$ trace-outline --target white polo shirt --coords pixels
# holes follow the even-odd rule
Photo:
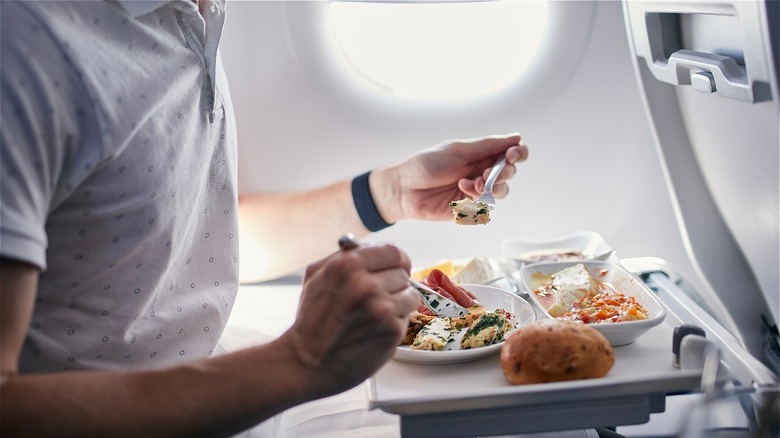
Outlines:
[[[211,355],[229,316],[237,289],[238,254],[235,127],[229,95],[217,50],[224,20],[224,3],[216,0],[201,14],[191,1],[167,2],[0,2],[1,87],[0,164],[0,252],[3,257],[25,261],[43,268],[33,316],[21,358],[21,373],[76,369],[121,369],[162,366]]]

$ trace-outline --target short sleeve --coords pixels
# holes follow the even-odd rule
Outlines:
[[[83,135],[79,119],[88,117],[90,106],[83,103],[86,98],[78,73],[70,62],[61,45],[38,17],[22,3],[0,2],[0,92],[0,240],[0,256],[31,263],[45,270],[46,264],[46,220],[52,206],[52,201],[67,173],[66,168],[78,153],[78,145]]]

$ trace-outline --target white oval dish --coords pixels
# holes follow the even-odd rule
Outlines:
[[[594,260],[606,260],[615,251],[605,241],[601,235],[593,231],[579,231],[573,233],[552,238],[540,240],[512,238],[504,240],[503,245],[504,254],[518,266],[533,263],[539,263],[538,257],[543,256],[548,257],[550,262],[555,261],[562,261],[560,254],[577,251],[582,256],[573,256],[569,259]]]
[[[581,262],[594,278],[600,281],[608,283],[625,296],[634,296],[647,310],[649,314],[647,320],[590,324],[590,326],[602,333],[609,341],[612,346],[619,346],[631,343],[650,329],[658,325],[665,319],[666,310],[649,287],[636,276],[617,264],[601,261],[542,262],[526,265],[520,270],[520,279],[529,296],[546,317],[553,318],[541,305],[534,291],[546,283],[551,274]],[[606,274],[602,276],[600,272],[606,268]]]
[[[449,342],[443,351],[434,351],[412,350],[407,346],[398,346],[393,359],[397,361],[416,364],[450,364],[467,362],[498,354],[503,342],[485,347],[465,350],[459,350],[460,339],[467,329],[463,329],[455,334],[453,341]],[[517,323],[515,330],[536,320],[536,314],[530,303],[508,291],[496,287],[477,284],[461,284],[460,286],[473,293],[477,300],[489,311],[501,308],[513,314]]]

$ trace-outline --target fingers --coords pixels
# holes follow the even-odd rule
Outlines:
[[[499,175],[493,187],[493,193],[496,198],[503,198],[508,194],[509,188],[506,182],[515,176],[517,171],[515,164],[527,160],[529,154],[528,147],[521,141],[519,136],[510,136],[497,138],[501,140],[517,140],[517,143],[506,148],[503,152],[506,156],[507,164]],[[473,179],[461,178],[458,182],[458,189],[470,197],[477,197],[481,195],[485,187],[485,182],[493,166],[483,168],[482,174]],[[492,137],[487,140],[495,141],[497,139]],[[497,153],[502,153],[502,150]]]
[[[396,308],[395,314],[403,320],[404,328],[408,322],[408,317],[411,312],[423,304],[419,293],[411,287],[407,287],[399,292],[395,293],[393,297]]]
[[[512,178],[516,173],[516,167],[512,164],[507,164],[502,170],[497,179],[495,183],[500,183],[507,180]],[[492,168],[486,168],[481,177],[482,178],[478,178],[482,185],[479,189],[484,189],[485,180],[486,180]]]
[[[341,245],[341,249],[322,261],[308,267],[296,321],[291,330],[292,336],[302,339],[317,339],[308,349],[306,363],[317,364],[337,376],[335,380],[350,381],[363,379],[384,363],[391,355],[402,338],[408,324],[408,314],[420,305],[419,297],[408,286],[410,262],[406,254],[393,245],[364,245],[359,246]],[[351,364],[347,369],[340,364]]]
[[[499,135],[484,137],[485,138],[470,141],[471,143],[475,143],[478,148],[486,150],[489,154],[493,155],[514,145],[517,145],[521,143],[521,135],[517,133],[510,133],[512,134]]]
[[[340,250],[321,260],[314,262],[307,266],[306,275],[309,276],[318,271],[324,266],[339,258],[345,258],[344,263],[351,264],[344,269],[355,271],[364,269],[370,272],[376,272],[397,267],[402,268],[406,273],[407,278],[411,268],[411,261],[406,253],[393,245],[387,244],[370,244],[357,242],[351,235],[348,234],[339,239],[338,243]]]
[[[405,270],[408,275],[411,269],[411,261],[407,254],[394,245],[386,244],[376,244],[372,245],[364,245],[350,252],[364,263],[364,268],[370,272],[377,272],[388,269],[401,268]]]
[[[494,196],[499,197],[505,196],[508,192],[508,185],[505,183],[516,174],[516,167],[512,164],[507,164],[499,175],[493,187],[493,192]],[[481,194],[484,190],[486,181],[491,169],[487,168],[482,175],[473,180],[471,184],[467,184],[467,181],[464,181],[464,186],[459,188],[472,188],[475,193]]]
[[[346,236],[339,241],[340,250],[323,260],[309,266],[306,273],[306,278],[312,278],[320,273],[330,278],[332,282],[340,284],[339,288],[347,293],[341,295],[349,307],[360,307],[363,300],[370,300],[378,297],[383,299],[390,295],[400,294],[398,308],[404,312],[409,306],[409,298],[402,294],[408,286],[408,280],[411,267],[411,261],[406,253],[393,245],[387,244],[360,244],[349,236]]]
[[[481,194],[481,191],[477,191],[475,181],[470,179],[465,178],[461,178],[458,182],[458,189],[463,193],[475,199]],[[484,181],[483,186],[484,188]]]
[[[488,155],[486,158],[493,163],[499,154],[504,153],[506,156],[507,164],[512,164],[524,161],[528,158],[528,147],[517,133],[505,136],[497,137],[489,137],[485,139],[474,142],[470,147],[477,148],[480,152]],[[489,168],[485,173],[489,172]]]
[[[527,145],[526,146],[521,140],[518,145],[510,147],[506,152],[507,163],[513,164],[527,160],[529,153]]]
[[[408,279],[411,263],[407,254],[395,246],[386,244],[382,245],[361,245],[349,236],[345,236],[338,242],[347,263],[357,265],[352,269],[360,271],[365,270],[370,274],[371,281],[377,290],[373,291],[371,298],[383,300],[389,297],[394,308],[396,316],[405,320],[410,312],[420,304],[419,298],[415,291],[408,287]],[[389,296],[383,296],[384,291]]]

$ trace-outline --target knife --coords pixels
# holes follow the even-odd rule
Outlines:
[[[468,315],[468,310],[454,301],[449,299],[433,290],[429,287],[409,277],[408,282],[410,287],[417,291],[421,298],[424,306],[430,310],[435,316],[454,317],[458,317]],[[339,246],[342,250],[349,250],[359,247],[360,243],[355,240],[352,235],[348,234],[341,237],[338,242]]]
[[[436,292],[429,287],[415,280],[410,278],[409,285],[413,288],[418,291],[423,301],[423,305],[437,316],[454,317],[459,317],[464,316],[469,313],[466,308]]]

